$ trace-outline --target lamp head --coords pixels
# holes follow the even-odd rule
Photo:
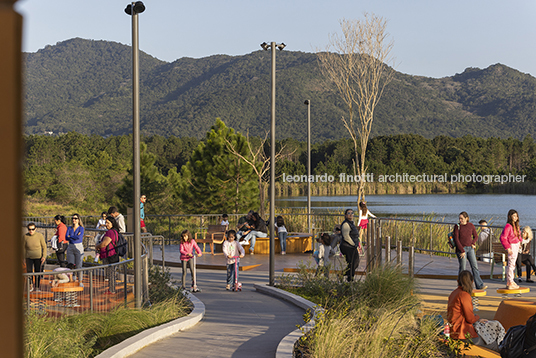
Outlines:
[[[305,105],[309,105],[310,103],[310,101],[309,100],[305,100],[304,103]]]
[[[129,15],[137,14],[141,13],[145,11],[145,7],[142,1],[136,1],[133,6],[130,4],[125,8],[125,12]]]
[[[280,50],[282,50],[287,46],[283,43],[279,44],[278,43],[277,48]]]
[[[266,51],[267,50],[270,48],[270,45],[265,42],[264,42],[260,45],[262,49]]]

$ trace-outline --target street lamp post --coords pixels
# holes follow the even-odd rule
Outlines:
[[[139,115],[139,47],[138,24],[138,14],[144,11],[145,7],[142,1],[137,1],[127,5],[125,12],[132,17],[132,87],[133,94],[132,98],[133,118],[133,201],[134,205],[133,212],[134,236],[134,286],[135,304],[136,308],[141,308],[141,255],[140,224],[140,163],[140,139],[139,130],[140,126]]]
[[[311,106],[310,100],[306,100],[304,103],[307,107],[307,156],[308,159],[307,164],[307,179],[308,177],[307,184],[307,212],[308,232],[311,233],[311,134],[310,111],[310,104]]]
[[[270,161],[271,165],[270,167],[271,171],[270,180],[270,248],[269,271],[269,285],[274,287],[275,281],[274,275],[275,257],[275,232],[274,228],[275,216],[275,110],[276,88],[276,49],[283,50],[287,46],[283,43],[279,44],[272,42],[269,44],[263,42],[260,47],[265,50],[271,49],[271,152]]]

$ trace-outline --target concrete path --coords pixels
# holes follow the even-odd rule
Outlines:
[[[225,290],[226,270],[198,270],[198,281],[201,292],[195,295],[206,305],[205,318],[194,327],[149,346],[130,357],[143,358],[160,358],[186,356],[194,358],[201,357],[274,357],[277,346],[282,338],[302,324],[304,311],[289,303],[255,291],[252,287],[253,283],[268,284],[268,255],[247,255],[242,261],[243,265],[260,265],[249,271],[241,271],[240,280],[243,284],[243,291],[235,293]],[[425,301],[424,314],[442,314],[446,312],[446,305],[449,295],[456,287],[456,279],[459,263],[453,258],[416,254],[415,273],[429,275],[434,278],[418,278],[418,293]],[[484,282],[488,287],[488,297],[481,299],[480,316],[491,319],[501,301],[500,295],[496,293],[496,289],[504,287],[505,283],[499,279],[491,280],[485,277]],[[315,267],[310,254],[277,255],[275,259],[275,277],[285,274],[284,268],[295,268],[299,262],[306,262]],[[198,262],[199,264],[220,265],[224,268],[225,260],[222,255],[205,254]],[[173,247],[166,247],[166,262],[178,262],[178,251]],[[523,283],[519,285],[530,287],[532,291],[521,298],[530,300],[536,300],[536,284]],[[478,262],[482,275],[489,275],[490,267],[488,263]],[[182,269],[171,267],[173,278],[180,283]],[[404,271],[407,271],[407,253],[403,254]],[[365,260],[360,260],[359,271],[365,270]],[[161,259],[161,250],[155,250],[155,259]],[[391,257],[396,260],[394,251]]]
[[[198,270],[198,285],[201,291],[195,295],[205,304],[206,310],[204,319],[194,327],[151,345],[131,356],[137,358],[161,358],[183,356],[191,358],[220,357],[248,358],[253,357],[274,357],[277,346],[284,336],[296,329],[296,325],[302,325],[304,311],[289,303],[255,291],[252,283],[268,283],[268,273],[258,272],[252,273],[240,272],[240,280],[243,284],[242,292],[225,291],[226,272],[214,270]],[[171,268],[173,279],[180,282],[181,269]]]

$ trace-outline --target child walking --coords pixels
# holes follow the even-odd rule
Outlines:
[[[194,249],[198,257],[202,256],[202,252],[201,250],[193,238],[189,230],[183,230],[181,234],[180,253],[180,258],[182,262],[182,289],[185,289],[185,285],[187,269],[187,266],[189,266],[192,279],[192,283],[191,292],[195,293],[200,291],[197,286],[196,279],[196,269],[194,260],[190,260],[194,257],[193,253]]]
[[[286,254],[286,241],[288,233],[285,224],[284,220],[282,216],[277,216],[275,226],[277,230],[281,248],[281,254],[284,255]]]
[[[331,245],[331,236],[327,233],[323,233],[320,238],[319,243],[320,243],[318,253],[316,258],[315,256],[315,261],[317,262],[318,266],[315,276],[316,276],[320,273],[324,273],[325,277],[329,277],[329,261],[329,257],[335,254]]]
[[[368,224],[368,218],[369,216],[375,218],[377,217],[371,213],[368,209],[366,203],[367,202],[361,201],[359,204],[359,217],[358,226],[360,227],[359,238],[361,242],[362,240],[362,236],[365,229],[366,231]]]
[[[245,250],[236,239],[236,230],[229,230],[226,234],[227,240],[223,244],[223,252],[227,260],[227,282],[226,289],[230,290],[234,282],[238,282],[239,262],[238,257],[243,258],[245,254]]]

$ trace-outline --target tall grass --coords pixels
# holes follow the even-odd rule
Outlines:
[[[42,317],[36,313],[28,312],[25,323],[25,334],[24,338],[25,352],[25,357],[32,358],[56,358],[60,357],[71,358],[78,358],[93,357],[108,348],[148,328],[153,327],[186,315],[189,311],[189,303],[181,294],[147,308],[138,310],[120,307],[109,313],[86,313],[70,316],[65,316],[59,319]]]
[[[414,278],[403,275],[399,266],[386,265],[373,270],[356,282],[350,283],[344,282],[339,276],[335,281],[313,275],[303,268],[295,279],[294,284],[300,284],[301,288],[294,291],[324,306],[326,310],[324,314],[317,318],[315,328],[305,335],[299,343],[297,348],[306,358],[355,357],[447,357],[446,348],[437,338],[441,330],[432,320],[422,321],[417,318],[417,311],[421,303],[417,296],[412,293],[417,289]]]

